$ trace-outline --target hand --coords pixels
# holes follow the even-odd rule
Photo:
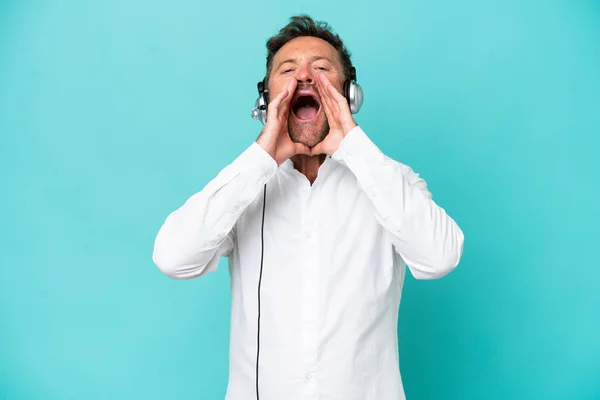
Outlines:
[[[320,96],[322,105],[324,108],[330,128],[329,132],[325,139],[311,149],[311,155],[324,154],[331,155],[336,152],[343,138],[357,125],[352,116],[347,100],[329,81],[324,74],[320,73],[317,76],[317,86]]]
[[[280,165],[295,154],[311,154],[310,148],[304,144],[292,142],[288,132],[288,118],[291,107],[291,101],[294,95],[297,84],[296,78],[291,80],[287,88],[273,99],[269,104],[267,110],[267,121],[262,131],[257,140],[258,144],[271,155],[278,165]]]

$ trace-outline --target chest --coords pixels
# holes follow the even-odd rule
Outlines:
[[[325,266],[331,274],[337,274],[344,270],[350,273],[352,265],[359,269],[370,263],[392,264],[391,242],[378,220],[373,206],[365,192],[360,189],[353,174],[345,168],[338,169],[324,171],[311,186],[301,174],[285,174],[277,175],[267,183],[266,192],[261,191],[251,205],[245,210],[236,227],[236,241],[240,259],[255,259],[262,250],[265,262],[288,265],[292,268],[307,268],[306,264]]]
[[[353,174],[343,171],[320,176],[312,186],[288,176],[277,177],[267,183],[266,194],[261,191],[251,205],[246,209],[236,225],[236,252],[231,266],[233,291],[249,288],[245,298],[252,295],[262,275],[262,294],[265,304],[271,304],[274,316],[299,312],[316,300],[321,309],[351,307],[355,310],[369,309],[374,304],[379,304],[398,290],[401,276],[394,264],[394,253],[390,238],[379,222],[371,201],[358,186]]]

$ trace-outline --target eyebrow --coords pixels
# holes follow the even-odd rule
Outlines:
[[[325,60],[332,64],[333,64],[333,61],[329,58],[325,56],[312,56],[310,59],[311,63],[312,62],[320,60]],[[297,62],[297,58],[290,58],[282,61],[277,65],[276,70],[280,68],[283,64],[288,63],[295,63]]]

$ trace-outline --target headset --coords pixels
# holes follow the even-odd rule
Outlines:
[[[265,215],[267,186],[265,182],[263,194],[261,234],[261,253],[258,286],[258,310],[257,333],[256,379],[256,400],[259,400],[259,383],[258,379],[259,365],[260,335],[261,297],[260,295],[263,272],[264,250],[264,231]],[[350,72],[350,76],[345,81],[343,87],[344,97],[347,99],[351,113],[354,114],[360,110],[363,102],[363,92],[361,87],[356,81],[356,69],[352,67]],[[252,118],[259,120],[264,124],[266,124],[269,99],[269,94],[265,89],[265,81],[264,79],[257,84],[259,95],[251,114]]]
[[[356,69],[352,66],[350,70],[350,76],[345,81],[343,87],[343,93],[348,102],[351,113],[356,114],[360,109],[363,102],[363,92],[361,87],[356,80]],[[268,91],[266,89],[265,78],[263,80],[257,83],[257,87],[259,95],[255,103],[255,106],[251,113],[252,118],[259,120],[266,125],[268,104],[270,100]]]

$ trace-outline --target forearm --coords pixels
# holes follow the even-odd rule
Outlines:
[[[454,220],[439,206],[434,202],[425,182],[407,166],[393,160],[383,154],[358,126],[344,138],[338,150],[332,157],[347,166],[356,177],[358,184],[373,204],[377,219],[389,233],[394,247],[407,264],[416,278],[426,279],[440,277],[446,274],[458,264],[463,249],[464,235]]]
[[[187,279],[196,277],[215,269],[220,256],[227,254],[234,247],[234,237],[232,231],[238,219],[244,210],[257,196],[267,181],[274,173],[277,167],[275,162],[258,144],[253,143],[232,163],[225,168],[199,192],[190,197],[182,206],[168,216],[161,227],[156,237],[153,254],[154,263],[166,274],[177,279]]]

